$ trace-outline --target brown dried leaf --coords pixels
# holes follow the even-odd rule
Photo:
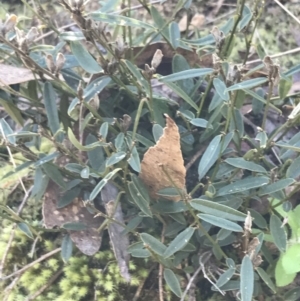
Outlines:
[[[145,154],[141,164],[141,170],[140,177],[148,188],[152,198],[156,199],[157,197],[156,193],[163,188],[172,187],[173,185],[166,174],[167,173],[178,189],[184,189],[185,185],[186,170],[185,168],[180,146],[180,136],[178,128],[176,124],[169,116],[165,114],[167,127],[165,127],[162,135],[154,147],[150,147]],[[171,200],[179,201],[181,197],[176,197]]]
[[[101,245],[102,235],[97,230],[103,222],[104,218],[100,217],[94,218],[94,215],[90,213],[84,205],[81,198],[75,198],[72,203],[65,207],[58,209],[57,206],[57,202],[61,195],[60,187],[52,181],[50,181],[45,194],[43,205],[43,216],[45,227],[48,228],[59,227],[66,223],[73,222],[79,222],[86,225],[87,229],[80,231],[69,231],[72,240],[81,252],[90,256],[96,253],[99,249]]]
[[[187,27],[188,17],[187,19],[187,14],[184,14],[183,16],[178,23],[178,25],[180,32],[182,32],[186,31]]]
[[[189,29],[191,30],[200,29],[205,23],[206,19],[204,15],[198,13],[194,15],[190,23]]]

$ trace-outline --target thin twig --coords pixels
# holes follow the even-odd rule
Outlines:
[[[290,16],[300,25],[300,20],[291,12],[277,0],[274,0],[275,3],[279,5],[277,6],[279,6]]]
[[[190,160],[186,165],[185,167],[186,171],[190,168],[197,159],[203,154],[206,149],[206,147],[201,147]]]
[[[14,276],[24,272],[25,271],[36,264],[59,252],[61,251],[61,247],[60,247],[56,249],[48,253],[47,253],[40,257],[36,260],[30,263],[19,270],[18,270],[7,276],[0,278],[0,280],[6,280]]]

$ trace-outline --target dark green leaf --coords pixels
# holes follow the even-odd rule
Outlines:
[[[86,71],[92,74],[101,72],[103,70],[102,69],[95,59],[92,56],[86,49],[79,41],[71,41],[70,44],[72,52],[76,58],[81,67]]]
[[[259,194],[259,196],[261,196],[273,193],[280,190],[284,189],[295,182],[295,180],[290,178],[286,179],[283,179],[271,184],[267,185],[260,189]]]
[[[221,98],[222,100],[229,101],[230,97],[228,91],[226,90],[227,88],[224,82],[222,81],[218,78],[214,78],[213,82],[214,88],[215,86],[216,91]]]
[[[273,282],[270,277],[262,268],[258,267],[257,266],[256,271],[257,271],[259,275],[268,287],[272,290],[275,295],[276,292],[276,288]]]
[[[168,269],[165,269],[164,272],[164,278],[167,284],[171,290],[176,296],[181,297],[182,293],[179,281],[178,279],[172,270]]]
[[[68,261],[72,255],[73,245],[72,241],[69,234],[68,234],[66,235],[65,235],[62,241],[61,250],[61,256],[62,258],[65,263],[68,262]]]
[[[239,193],[255,188],[261,187],[268,184],[270,180],[269,178],[265,177],[251,177],[251,176],[244,179],[240,180],[237,181],[224,187],[220,188],[217,194],[218,196],[222,196],[230,194]]]
[[[129,165],[130,165],[133,170],[139,173],[141,170],[140,159],[139,154],[135,145],[134,147],[132,147],[129,159],[127,161]]]
[[[228,92],[242,89],[249,89],[260,85],[268,81],[268,78],[264,77],[260,77],[258,78],[252,79],[241,82],[233,85],[228,88],[227,89]]]
[[[87,227],[84,223],[80,222],[69,222],[64,224],[60,227],[65,229],[68,230],[75,231],[79,231],[87,229]]]
[[[195,126],[204,128],[208,128],[207,127],[212,129],[213,128],[210,124],[208,127],[208,121],[204,119],[200,118],[193,118],[195,119],[191,119],[190,122],[192,124]]]
[[[155,142],[157,142],[163,134],[163,128],[162,126],[158,124],[154,124],[152,128],[152,131]]]
[[[163,256],[164,253],[167,248],[166,246],[157,239],[154,237],[146,233],[141,233],[140,236],[142,240],[144,243],[145,244],[156,253],[161,256]]]
[[[238,27],[240,31],[246,27],[248,25],[252,18],[252,12],[250,8],[246,5],[244,5],[244,7],[242,17],[238,25]]]
[[[110,179],[112,179],[115,174],[122,169],[118,168],[117,168],[107,174],[96,186],[93,190],[90,195],[90,200],[94,200],[96,197],[107,183]]]
[[[182,71],[180,72],[174,73],[170,75],[164,76],[159,78],[159,80],[164,82],[164,83],[176,81],[185,79],[189,78],[193,78],[198,77],[205,76],[212,73],[214,70],[210,68],[194,68],[196,69],[191,69]]]
[[[64,189],[66,188],[66,184],[62,175],[58,169],[59,168],[55,165],[48,163],[46,163],[42,165],[42,168],[49,178],[56,183],[56,184]]]
[[[209,223],[218,227],[222,228],[236,232],[243,232],[243,231],[242,227],[235,223],[231,221],[218,217],[207,214],[198,214],[197,216],[201,219]]]
[[[171,44],[174,49],[176,49],[179,45],[180,35],[179,26],[178,28],[178,23],[174,22],[171,22],[169,25],[169,35]]]
[[[47,81],[44,85],[44,91],[43,91],[45,107],[49,126],[53,135],[59,130],[60,126],[56,101],[57,100],[54,89],[51,83]]]
[[[60,198],[57,203],[57,208],[62,208],[68,205],[76,198],[77,198],[80,193],[81,189],[80,187],[74,187],[74,188],[69,190],[61,197]]]
[[[256,172],[264,173],[268,172],[262,166],[253,162],[245,160],[244,158],[229,158],[224,161],[227,163],[238,168],[249,170]]]
[[[193,199],[190,203],[191,206],[197,210],[205,213],[213,215],[217,217],[221,217],[225,219],[229,219],[235,221],[239,221],[244,222],[247,215],[243,213],[224,205],[215,202],[202,199]]]
[[[104,122],[101,126],[99,132],[102,138],[105,139],[106,139],[108,132],[108,122]]]
[[[233,276],[235,272],[235,268],[230,268],[227,270],[222,274],[220,276],[216,283],[216,284],[219,288],[226,284],[232,277]]]
[[[249,256],[247,255],[243,257],[241,268],[241,274],[240,279],[241,277],[240,286],[241,300],[246,301],[252,301],[253,294],[254,288],[254,274],[252,262]]]
[[[300,157],[297,158],[293,160],[291,165],[289,166],[287,170],[286,175],[287,178],[291,178],[296,179],[298,176],[299,178],[300,172]]]
[[[122,160],[126,157],[126,152],[121,152],[123,151],[115,153],[108,158],[106,162],[106,166],[108,167],[113,165],[116,164]]]
[[[283,227],[282,226],[282,222],[279,218],[279,217],[273,214],[270,219],[270,231],[275,244],[277,247],[281,252],[285,252],[286,251],[287,239],[286,233]]]
[[[167,258],[173,255],[174,253],[179,251],[188,243],[192,236],[195,230],[194,228],[190,227],[188,227],[178,235],[177,236],[169,245],[164,253],[164,258]]]
[[[198,168],[199,180],[201,180],[206,174],[212,166],[217,160],[220,154],[221,146],[220,142],[222,135],[218,135],[213,138],[200,160]]]
[[[32,239],[34,239],[33,235],[30,229],[26,223],[20,222],[22,223],[19,223],[17,224],[19,229],[27,236]]]

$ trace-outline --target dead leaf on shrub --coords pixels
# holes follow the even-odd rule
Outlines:
[[[178,128],[176,124],[169,116],[165,114],[167,126],[163,129],[163,134],[154,147],[150,147],[145,154],[141,164],[141,170],[140,177],[148,188],[152,198],[157,199],[157,192],[164,188],[173,187],[173,185],[166,174],[167,173],[178,189],[185,189],[185,184],[186,170],[185,168],[180,146],[180,136]],[[175,201],[179,201],[180,197],[169,198]]]
[[[144,68],[145,63],[146,64],[150,65],[154,54],[159,48],[162,52],[163,56],[162,62],[159,67],[163,70],[165,68],[165,64],[171,64],[173,58],[176,53],[180,54],[186,58],[191,67],[197,66],[206,67],[212,67],[212,58],[211,54],[207,55],[203,54],[202,58],[193,50],[189,50],[178,47],[175,52],[167,43],[163,42],[158,42],[156,43],[150,44],[144,47],[144,46],[139,47],[135,47],[126,51],[125,57],[129,59],[131,58],[131,51],[134,58],[134,63],[140,67],[140,68]],[[163,74],[159,70],[158,73]]]
[[[15,84],[21,83],[33,80],[35,80],[34,74],[33,74],[31,70],[24,68],[20,67],[16,67],[4,64],[0,64],[0,86],[10,85]]]

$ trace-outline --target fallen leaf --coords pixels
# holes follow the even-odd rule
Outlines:
[[[82,198],[79,197],[74,199],[72,203],[65,207],[58,209],[57,207],[57,203],[62,193],[58,185],[50,180],[45,195],[43,205],[43,219],[46,228],[61,227],[64,223],[79,222],[87,227],[86,229],[79,231],[69,231],[72,240],[81,252],[90,256],[96,253],[101,246],[102,236],[97,230],[105,219],[99,216],[94,218],[94,215],[90,213],[83,203]]]
[[[174,187],[172,183],[173,182],[178,189],[183,190],[185,187],[186,170],[184,166],[184,163],[180,146],[180,136],[178,128],[176,124],[169,116],[165,114],[166,118],[166,126],[163,131],[163,134],[157,142],[155,146],[149,148],[145,154],[141,164],[141,172],[139,176],[147,187],[152,198],[157,199],[157,192],[163,188]],[[179,201],[181,197],[170,197],[171,200],[175,201]],[[169,181],[169,176],[172,181]]]
[[[187,20],[188,22],[187,14],[184,14],[183,16],[178,23],[178,25],[180,32],[182,32],[186,31],[187,27]]]
[[[189,29],[191,30],[200,29],[202,28],[205,23],[206,19],[204,15],[202,14],[198,14],[198,13],[194,15],[190,23]]]
[[[16,84],[30,81],[35,79],[34,75],[32,71],[28,69],[20,67],[16,67],[9,65],[4,64],[0,64],[0,86],[2,86]]]

